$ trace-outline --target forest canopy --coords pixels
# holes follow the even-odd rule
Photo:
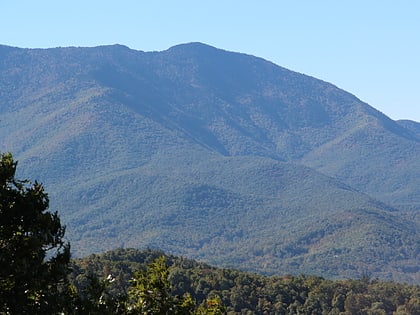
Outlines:
[[[0,154],[0,313],[5,314],[283,314],[365,314],[420,315],[420,286],[381,281],[365,277],[355,280],[329,280],[311,275],[269,277],[231,269],[221,269],[181,257],[170,256],[155,250],[120,249],[75,260],[70,260],[70,244],[64,242],[65,227],[61,223],[58,213],[49,211],[49,199],[41,183],[15,179],[17,165],[11,153]]]

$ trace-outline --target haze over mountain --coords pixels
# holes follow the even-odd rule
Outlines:
[[[382,278],[420,283],[419,255],[420,165],[420,141],[419,122],[394,121],[352,95],[328,83],[283,68],[260,58],[221,50],[197,42],[176,46],[162,52],[140,52],[119,45],[90,48],[23,49],[0,46],[0,149],[12,151],[19,162],[21,176],[42,181],[50,194],[51,208],[59,211],[76,254],[80,255],[120,247],[152,247],[221,265],[268,273],[313,273],[333,277],[355,277],[367,272]]]

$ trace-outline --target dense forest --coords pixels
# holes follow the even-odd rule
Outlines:
[[[15,178],[17,164],[10,153],[5,153],[0,156],[0,314],[208,314],[367,314],[420,315],[420,286],[373,280],[366,276],[356,280],[329,280],[314,276],[266,276],[229,269],[221,269],[181,257],[169,256],[159,251],[149,250],[121,249],[70,261],[70,244],[64,241],[65,228],[61,224],[58,213],[49,212],[49,198],[41,184]]]
[[[212,300],[219,299],[228,314],[364,314],[369,315],[378,314],[420,314],[420,286],[375,280],[366,276],[356,280],[328,280],[321,277],[304,275],[298,276],[266,276],[230,269],[221,269],[181,257],[165,256],[168,267],[168,279],[171,295],[176,296],[183,296],[187,293],[198,305],[205,303],[208,299]],[[155,250],[118,249],[113,251],[80,259],[74,261],[72,267],[71,282],[80,289],[87,286],[89,274],[104,280],[113,279],[105,289],[107,296],[113,298],[126,296],[132,285],[131,280],[138,270],[145,272],[160,257],[165,254]]]

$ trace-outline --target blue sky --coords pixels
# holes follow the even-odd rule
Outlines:
[[[281,66],[328,81],[350,92],[394,119],[410,119],[420,122],[420,1],[358,0],[255,1],[217,0],[207,1],[177,0],[155,1],[129,0],[110,1],[82,0],[63,1],[55,0],[15,0],[0,2],[0,44],[22,47],[41,48],[64,46],[93,46],[118,43],[140,50],[149,51],[164,50],[176,44],[197,41],[203,42],[223,49],[246,53],[265,58]]]

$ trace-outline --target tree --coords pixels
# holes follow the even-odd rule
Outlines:
[[[132,286],[129,290],[129,298],[130,303],[128,307],[132,314],[168,315],[177,315],[192,314],[194,307],[194,303],[189,293],[182,297],[178,296],[172,296],[170,288],[170,284],[168,280],[169,271],[164,256],[158,258],[147,267],[146,271],[137,271],[132,282]]]
[[[70,302],[69,309],[74,311],[68,313],[70,314],[88,314],[92,315],[96,314],[105,315],[112,315],[127,314],[126,303],[126,296],[113,296],[108,292],[108,288],[115,279],[110,275],[103,280],[95,275],[85,275],[87,281],[86,286],[82,289],[77,290],[77,288],[73,287],[73,298]]]
[[[213,297],[215,298],[210,298],[206,300],[203,304],[199,306],[195,313],[197,315],[222,315],[226,314],[226,310],[222,303],[221,299],[217,296]]]
[[[11,314],[51,314],[62,311],[62,307],[66,303],[64,291],[67,287],[67,276],[69,272],[70,245],[62,240],[66,230],[61,224],[57,213],[48,212],[49,202],[48,196],[44,191],[43,185],[37,182],[33,183],[27,180],[15,180],[17,162],[14,161],[11,153],[2,153],[0,157],[0,313]]]

